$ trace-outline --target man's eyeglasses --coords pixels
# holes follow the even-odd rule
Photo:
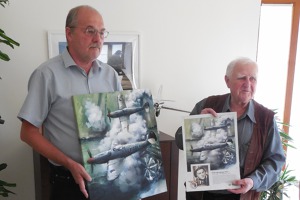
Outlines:
[[[97,36],[95,35],[99,33],[101,38],[106,38],[109,34],[109,32],[105,30],[98,31],[98,30],[93,27],[90,26],[85,28],[79,27],[68,27],[71,28],[79,28],[84,29],[84,33],[89,36],[92,37]]]

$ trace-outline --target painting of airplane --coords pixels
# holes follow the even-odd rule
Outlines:
[[[92,177],[92,181],[87,183],[90,195],[90,200],[99,200],[122,199],[127,200],[140,199],[167,191],[159,140],[159,136],[155,119],[156,119],[151,92],[148,90],[138,89],[116,92],[81,95],[73,97],[74,108],[77,122],[84,166],[86,170]],[[97,131],[102,126],[107,128],[100,129],[105,131]]]
[[[200,147],[194,148],[193,148],[192,144],[191,147],[190,151],[193,153],[194,152],[199,152],[203,151],[212,150],[220,148],[225,148],[225,147],[233,145],[233,141],[230,139],[226,141],[225,142],[215,143],[207,143]]]
[[[129,121],[130,115],[143,111],[149,112],[149,102],[145,102],[143,106],[127,107],[125,103],[124,95],[121,93],[117,95],[118,109],[114,111],[111,112],[109,108],[108,110],[107,117],[108,117],[110,122],[111,122],[111,118],[118,118],[120,122],[122,131],[128,131],[129,129]]]
[[[226,124],[218,126],[204,127],[204,129],[205,131],[209,130],[213,130],[228,128],[231,124],[231,122],[226,122]]]
[[[149,102],[147,102],[141,107],[137,107],[127,108],[125,104],[124,97],[122,94],[119,94],[118,97],[119,109],[115,111],[111,112],[112,111],[108,111],[107,118],[108,116],[111,121],[111,118],[115,118],[126,117],[134,113],[142,111],[148,108],[149,108]]]

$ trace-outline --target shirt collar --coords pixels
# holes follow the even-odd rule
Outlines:
[[[246,117],[247,115],[251,121],[255,123],[256,123],[256,121],[254,115],[254,105],[253,100],[250,100],[249,105],[246,111],[241,117],[242,118]],[[226,100],[223,108],[223,112],[226,112],[230,111],[230,99],[231,95],[228,95],[228,96]]]
[[[70,67],[71,66],[77,66],[77,65],[74,61],[69,52],[67,49],[67,47],[61,54],[65,67],[66,68]],[[101,68],[101,61],[100,61],[96,59],[93,63],[92,69]]]
[[[69,52],[66,47],[65,49],[61,54],[64,64],[65,68],[67,68],[71,66],[76,66],[76,64],[69,53]]]

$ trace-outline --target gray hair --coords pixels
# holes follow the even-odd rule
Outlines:
[[[231,61],[228,65],[226,71],[226,76],[231,77],[233,71],[236,66],[241,65],[245,65],[250,64],[256,66],[257,69],[258,67],[257,63],[249,58],[245,57],[240,57],[238,58],[237,58]]]
[[[66,19],[66,23],[65,27],[73,27],[77,25],[78,23],[78,18],[77,18],[79,10],[82,8],[84,8],[96,11],[97,12],[100,14],[96,9],[90,6],[86,5],[81,5],[76,7],[75,7],[70,10],[68,14]]]

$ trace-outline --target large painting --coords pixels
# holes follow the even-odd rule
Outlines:
[[[87,171],[92,177],[92,181],[88,183],[88,188],[91,200],[135,200],[161,193],[167,191],[166,182],[163,168],[159,138],[155,116],[155,112],[151,93],[148,90],[136,89],[118,92],[91,94],[74,96],[73,99],[75,114],[78,127],[79,138],[81,146],[84,166]]]
[[[117,72],[121,81],[123,89],[126,90],[136,89],[139,88],[139,55],[138,57],[139,49],[139,34],[135,33],[109,33],[108,37],[106,38],[100,55],[98,59],[104,63],[106,63],[113,67]],[[67,44],[66,42],[65,33],[61,31],[49,31],[48,36],[49,58],[53,57],[61,53],[65,49]]]

